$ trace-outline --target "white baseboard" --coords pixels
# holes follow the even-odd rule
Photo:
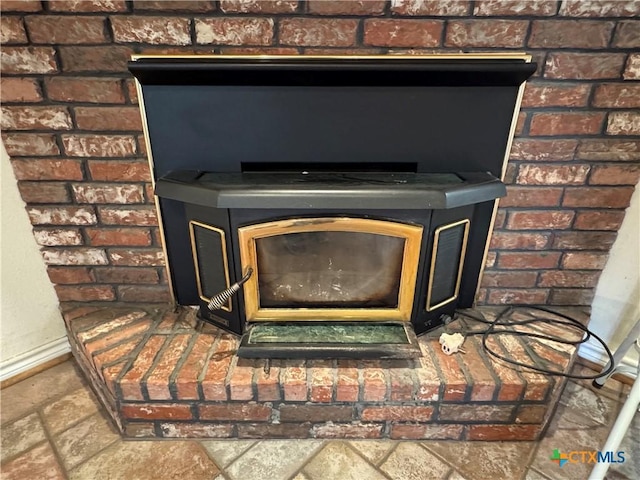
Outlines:
[[[604,349],[602,346],[589,343],[585,343],[580,346],[578,354],[580,357],[603,366],[608,362],[608,358]],[[619,365],[628,369],[637,370],[639,361],[636,353],[635,355],[635,349],[632,347],[627,354],[621,361]]]
[[[70,352],[70,346],[67,337],[65,336],[43,345],[23,354],[15,356],[0,363],[0,381],[4,381],[26,371],[27,371],[67,353]]]

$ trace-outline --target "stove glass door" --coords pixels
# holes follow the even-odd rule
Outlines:
[[[297,218],[248,226],[238,229],[243,272],[250,266],[255,272],[244,286],[246,320],[410,320],[423,227],[396,222],[357,218]]]

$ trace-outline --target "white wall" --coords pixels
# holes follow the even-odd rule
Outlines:
[[[613,246],[607,263],[599,280],[592,306],[592,310],[590,328],[607,342],[612,351],[618,347],[633,325],[640,317],[640,182],[636,187],[617,238]],[[580,356],[601,363],[607,358],[599,351],[585,344],[580,350]],[[628,365],[637,365],[637,354],[633,348],[622,362]]]
[[[69,351],[69,347],[65,334],[64,324],[58,308],[58,301],[53,287],[48,278],[42,258],[34,238],[24,203],[20,197],[16,181],[4,146],[0,141],[0,212],[1,216],[0,229],[0,380],[4,380],[46,361]]]

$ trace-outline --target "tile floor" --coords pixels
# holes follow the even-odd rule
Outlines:
[[[72,360],[4,389],[1,393],[1,479],[8,480],[72,479],[77,480],[161,480],[165,479],[212,480],[423,480],[434,479],[461,480],[507,479],[546,480],[587,478],[591,465],[568,464],[561,468],[549,458],[553,451],[596,450],[602,445],[629,388],[611,379],[601,391],[594,391],[587,381],[569,382],[546,437],[538,442],[356,441],[296,440],[188,440],[124,441],[118,435],[77,370]],[[627,462],[611,467],[607,478],[615,480],[640,478],[640,415],[636,415],[635,420],[620,449],[625,451]]]

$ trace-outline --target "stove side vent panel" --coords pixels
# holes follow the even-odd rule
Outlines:
[[[227,259],[225,244],[224,231],[215,227],[192,221],[189,223],[192,245],[192,249],[196,271],[199,297],[206,302],[212,297],[223,290],[229,288],[229,278],[226,265]],[[230,301],[222,308],[227,311],[231,311],[231,305]]]
[[[429,288],[428,292],[426,310],[432,311],[454,300],[458,297],[469,229],[470,220],[464,220],[437,228],[435,232],[431,265],[431,273],[429,277]]]

